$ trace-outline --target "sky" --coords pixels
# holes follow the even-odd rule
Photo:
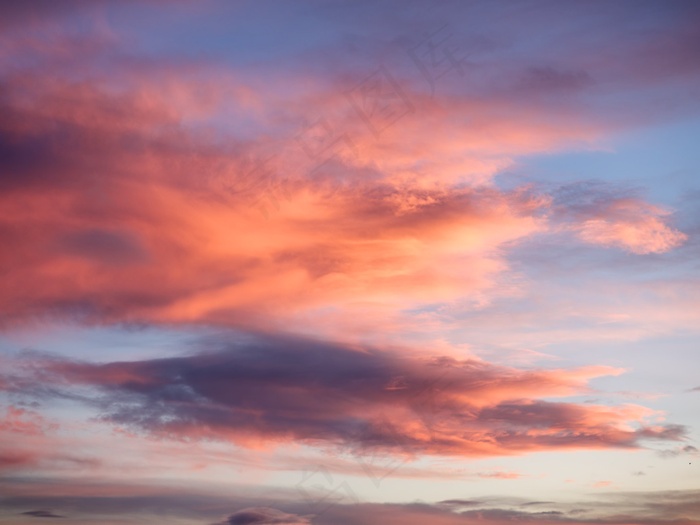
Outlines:
[[[33,0],[0,5],[0,524],[131,525],[511,525],[689,525],[700,524],[700,73],[700,2],[676,0],[361,1],[335,0],[184,1]]]

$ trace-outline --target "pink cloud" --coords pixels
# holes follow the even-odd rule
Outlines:
[[[55,431],[58,426],[51,424],[37,412],[13,406],[6,406],[0,414],[0,470],[15,470],[35,466],[51,452],[47,450],[51,440],[45,436]]]
[[[245,143],[222,147],[192,135],[179,123],[183,116],[198,111],[187,95],[176,95],[185,102],[167,105],[153,86],[113,96],[98,85],[73,86],[53,78],[42,84],[16,79],[15,88],[34,102],[31,109],[18,100],[5,101],[9,113],[0,128],[13,149],[13,165],[2,181],[9,190],[2,218],[4,240],[16,244],[18,249],[3,254],[0,263],[11,273],[13,286],[5,289],[0,307],[10,319],[30,319],[41,314],[76,316],[95,322],[142,320],[153,322],[255,323],[273,314],[283,317],[332,306],[341,310],[365,309],[388,312],[489,290],[507,266],[498,248],[543,230],[543,222],[533,215],[544,203],[521,191],[506,192],[486,187],[448,191],[445,187],[425,188],[362,177],[360,165],[346,165],[354,180],[347,183],[326,178],[309,179],[292,165],[284,196],[267,183],[251,187],[245,177],[250,164],[244,155]],[[389,167],[372,169],[382,177]],[[188,93],[194,88],[184,83],[180,90]],[[285,156],[275,161],[282,168]]]
[[[636,254],[659,253],[664,253],[683,244],[687,239],[687,235],[668,225],[662,220],[670,213],[660,208],[637,200],[620,200],[601,212],[600,216],[585,220],[580,226],[579,235],[584,241],[605,246],[618,246]]]
[[[30,436],[35,436],[40,435],[49,430],[49,426],[46,421],[39,413],[20,408],[10,406],[5,409],[5,413],[1,416],[0,423],[0,432],[5,433],[9,433],[22,434]]]
[[[523,477],[523,475],[517,472],[507,471],[493,471],[491,472],[486,472],[478,473],[477,476],[482,478],[503,479],[517,479]]]

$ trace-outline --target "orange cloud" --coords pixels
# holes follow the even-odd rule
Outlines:
[[[244,326],[329,308],[349,312],[359,309],[381,315],[490,290],[506,267],[500,248],[544,229],[544,223],[532,214],[545,203],[521,191],[505,192],[490,187],[454,189],[392,183],[385,168],[372,168],[379,178],[364,174],[360,165],[345,164],[349,179],[345,182],[326,175],[308,178],[303,166],[283,180],[248,180],[250,165],[245,142],[223,147],[191,134],[179,121],[196,102],[167,105],[151,90],[142,89],[110,96],[98,85],[73,86],[54,79],[41,85],[20,79],[12,86],[34,102],[31,109],[12,95],[3,102],[8,115],[0,124],[3,140],[13,152],[2,183],[8,190],[3,198],[0,235],[17,248],[0,256],[0,264],[11,277],[4,286],[0,307],[8,319],[20,320],[55,315],[95,322],[136,321],[161,322],[198,322]],[[274,169],[285,169],[285,157],[273,161]]]
[[[482,307],[498,296],[518,294],[517,279],[503,280],[508,271],[507,248],[551,228],[544,212],[551,206],[551,198],[523,188],[507,191],[492,186],[491,177],[510,162],[512,155],[553,150],[572,143],[592,143],[605,132],[605,127],[569,112],[546,115],[511,101],[474,95],[431,99],[405,81],[402,91],[412,110],[377,135],[347,102],[347,89],[356,79],[332,84],[293,76],[284,93],[250,78],[186,64],[162,66],[156,76],[143,62],[120,67],[122,82],[118,89],[103,79],[71,83],[58,75],[16,74],[5,79],[0,124],[0,150],[8,152],[0,185],[7,190],[1,198],[0,240],[16,248],[0,255],[0,267],[8,276],[0,292],[0,309],[7,324],[52,316],[92,323],[135,322],[212,324],[260,329],[295,324],[350,333],[390,328],[404,311],[466,299]],[[641,253],[665,251],[683,242],[684,236],[664,223],[662,211],[649,205],[621,202],[587,218],[576,228],[586,242],[622,247]],[[251,123],[243,131],[238,121]]]

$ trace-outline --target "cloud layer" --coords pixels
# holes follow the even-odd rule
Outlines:
[[[651,491],[631,492],[617,491],[586,498],[557,501],[498,496],[483,498],[463,498],[433,502],[393,503],[337,503],[329,506],[319,513],[314,511],[313,503],[298,501],[291,492],[281,492],[274,503],[269,496],[238,489],[237,494],[212,492],[204,493],[171,486],[104,485],[99,483],[83,486],[66,484],[59,496],[43,493],[50,481],[34,479],[24,483],[20,492],[17,486],[0,481],[5,495],[4,503],[15,523],[34,523],[33,517],[64,516],[68,524],[74,519],[90,519],[111,525],[123,520],[124,508],[138,515],[138,523],[155,524],[170,518],[194,525],[367,525],[400,524],[419,525],[428,522],[443,525],[499,525],[517,523],[568,525],[598,524],[617,525],[632,523],[644,525],[697,525],[700,521],[698,491]],[[43,506],[42,510],[24,510],[38,506]],[[19,521],[24,514],[28,521]]]

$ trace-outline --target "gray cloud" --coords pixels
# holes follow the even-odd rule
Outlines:
[[[237,512],[228,517],[221,525],[305,525],[310,524],[309,518],[285,513],[276,509],[265,507],[258,507],[244,509]]]
[[[27,511],[20,514],[39,518],[65,518],[66,516],[56,514],[50,511],[46,510],[35,510],[31,511]]]

